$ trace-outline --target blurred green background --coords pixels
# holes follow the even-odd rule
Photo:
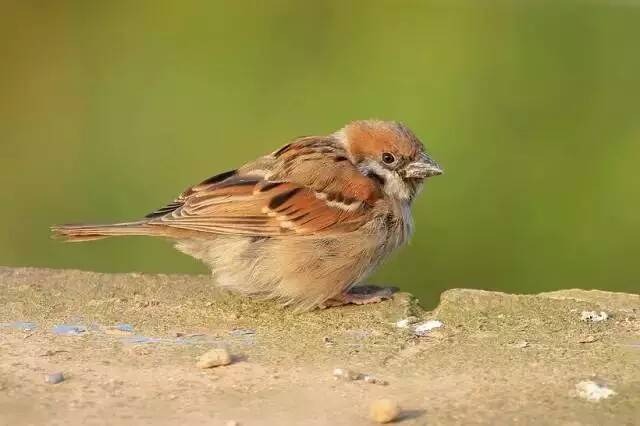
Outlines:
[[[0,214],[0,264],[79,268],[100,271],[205,272],[203,265],[173,250],[167,241],[139,238],[107,240],[69,246],[49,239],[48,226],[55,223],[117,221],[137,218],[164,204],[190,184],[271,151],[298,135],[329,133],[351,120],[365,118],[397,119],[406,123],[423,139],[432,155],[446,168],[446,174],[430,181],[415,206],[417,232],[411,245],[397,254],[370,281],[392,284],[417,294],[426,306],[433,306],[442,290],[460,286],[516,292],[535,292],[570,287],[639,291],[640,222],[640,1],[539,1],[443,0],[439,1],[371,1],[167,2],[3,1],[0,22],[0,170],[4,197]]]

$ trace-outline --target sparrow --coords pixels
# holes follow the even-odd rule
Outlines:
[[[363,287],[364,281],[389,255],[408,241],[413,232],[412,205],[427,178],[442,174],[442,168],[426,152],[422,143],[409,128],[398,122],[374,120],[353,121],[329,136],[308,136],[298,138],[275,151],[237,169],[215,175],[187,189],[172,202],[146,215],[144,219],[130,222],[96,225],[60,225],[51,227],[54,236],[71,241],[87,241],[116,236],[155,236],[173,240],[177,249],[208,264],[218,286],[249,296],[276,300],[282,304],[302,310],[353,303],[360,304],[377,302],[390,297],[390,289]]]

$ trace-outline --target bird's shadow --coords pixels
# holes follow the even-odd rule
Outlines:
[[[402,410],[399,416],[396,420],[395,423],[400,423],[406,421],[413,420],[417,419],[422,416],[426,413],[426,410],[422,409],[411,409],[409,410]]]
[[[353,287],[349,289],[349,293],[357,295],[363,295],[363,296],[375,294],[388,292],[390,295],[395,293],[399,291],[399,287],[390,286],[386,286],[368,285],[359,285]]]

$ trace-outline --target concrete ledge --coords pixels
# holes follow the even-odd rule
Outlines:
[[[640,295],[595,291],[569,290],[537,295],[517,295],[462,289],[446,291],[434,312],[424,312],[409,294],[400,294],[392,301],[370,306],[351,306],[297,314],[265,302],[254,302],[217,291],[209,277],[132,274],[113,274],[25,268],[0,268],[0,424],[223,424],[233,419],[243,425],[343,425],[366,424],[369,402],[384,397],[396,400],[402,406],[401,424],[633,424],[640,416]],[[235,356],[232,365],[203,370],[196,367],[197,356],[215,347],[225,347]],[[386,385],[334,378],[332,372],[337,367],[373,376]],[[45,383],[45,375],[61,371],[66,379],[58,384]],[[429,320],[441,321],[442,327],[415,329]],[[594,392],[583,391],[580,382],[593,382]],[[610,390],[596,399],[598,389]],[[582,314],[593,311],[596,317]]]

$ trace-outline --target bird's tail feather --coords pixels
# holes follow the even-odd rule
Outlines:
[[[109,224],[73,224],[52,226],[51,229],[53,238],[71,242],[79,242],[96,240],[116,236],[151,235],[158,235],[156,230],[145,221],[138,221],[136,222],[129,222]]]

